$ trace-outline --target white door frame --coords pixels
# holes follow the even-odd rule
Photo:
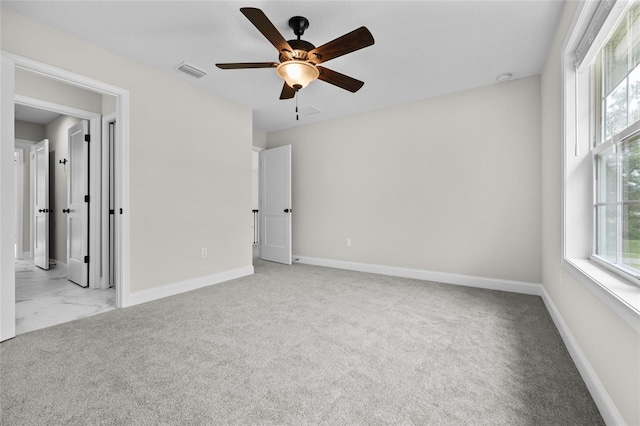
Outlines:
[[[29,198],[29,203],[28,210],[26,213],[29,222],[28,226],[29,230],[30,241],[29,250],[23,253],[23,258],[29,259],[33,259],[33,233],[34,201],[31,195],[33,193],[34,179],[35,172],[30,164],[29,173],[29,186],[28,190]],[[31,162],[31,153],[38,141],[34,141],[22,139],[15,139],[15,147],[23,150],[25,157],[25,165],[27,161]],[[23,216],[25,213],[23,209]],[[23,185],[23,190],[25,189]],[[24,179],[23,184],[24,186]]]
[[[101,134],[100,130],[101,122],[101,115],[97,113],[82,110],[75,108],[21,95],[16,94],[14,98],[14,103],[27,106],[59,113],[65,115],[88,120],[89,122],[89,132],[92,138],[91,145],[99,148]],[[100,221],[101,204],[98,197],[94,196],[94,202],[89,202],[89,221],[90,225],[89,234],[89,257],[97,261],[89,261],[89,276],[90,288],[100,288],[101,274],[101,269],[99,261],[101,252],[99,242],[101,234]],[[101,188],[100,183],[101,179],[100,168],[92,166],[95,164],[100,164],[100,149],[90,149],[90,157],[89,161],[90,165],[90,183],[89,194],[100,194]]]
[[[50,213],[51,202],[50,195],[50,166],[49,161],[51,156],[49,150],[50,148],[49,139],[46,138],[36,144],[31,154],[30,166],[34,173],[32,189],[30,196],[34,201],[34,207],[33,216],[29,219],[34,222],[33,228],[35,231],[31,239],[34,249],[34,265],[45,270],[50,270]]]
[[[110,181],[109,158],[111,154],[109,150],[109,143],[104,143],[109,140],[109,124],[117,121],[116,113],[106,115],[102,116],[102,164],[101,162],[102,172],[101,176],[102,182],[102,188],[101,192],[102,196],[101,202],[103,207],[101,214],[101,228],[102,242],[101,249],[102,257],[101,262],[104,272],[102,275],[100,284],[103,289],[109,288],[110,282],[116,283],[116,290],[119,285],[118,279],[121,275],[118,271],[119,265],[116,261],[116,271],[114,277],[110,278],[109,248],[110,232],[109,228],[110,214],[108,211],[110,196],[109,192],[110,188]],[[117,218],[119,211],[114,212],[114,218]],[[115,243],[119,244],[119,240]]]
[[[16,259],[23,259],[24,253],[24,249],[23,245],[24,239],[24,224],[23,220],[24,216],[24,159],[24,149],[14,145],[14,151],[17,155],[17,160],[15,169],[16,175],[15,187],[16,189],[15,197],[16,203],[15,207],[16,217],[15,227],[16,243]]]
[[[15,223],[15,188],[13,168],[14,127],[15,67],[35,72],[73,86],[87,90],[116,97],[116,118],[119,123],[118,127],[116,160],[119,165],[120,172],[117,177],[116,185],[118,196],[118,204],[123,210],[123,214],[116,217],[116,231],[120,243],[116,255],[120,264],[116,300],[117,307],[130,307],[130,245],[129,160],[129,134],[130,98],[129,91],[100,81],[7,52],[0,51],[0,178],[0,199],[3,205],[0,214],[0,341],[15,337],[15,268],[13,256],[13,238]],[[91,193],[100,194],[100,179],[95,179],[91,184]],[[99,155],[90,158],[90,167],[100,171]],[[100,258],[99,244],[95,240],[90,249],[94,250],[96,259]],[[96,127],[91,129],[92,134],[100,138],[100,119]],[[95,211],[93,223],[99,224],[99,211]],[[99,148],[91,151],[99,153]]]

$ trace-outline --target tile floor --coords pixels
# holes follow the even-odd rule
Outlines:
[[[98,290],[83,288],[67,280],[66,275],[66,266],[62,264],[55,265],[48,272],[33,265],[33,260],[15,260],[16,280],[16,334],[22,334],[28,332],[115,309],[115,289]]]

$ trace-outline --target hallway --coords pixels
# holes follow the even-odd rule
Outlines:
[[[52,266],[50,270],[46,271],[34,266],[32,260],[15,260],[16,280],[16,335],[44,328],[115,309],[115,289],[98,290],[83,288],[67,280],[66,266],[59,264]]]

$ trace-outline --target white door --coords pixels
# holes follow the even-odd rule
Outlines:
[[[49,143],[48,139],[45,139],[37,143],[32,151],[32,167],[34,167],[34,183],[33,187],[34,191],[34,234],[33,238],[34,250],[34,264],[42,269],[49,270]]]
[[[88,180],[89,143],[85,139],[85,135],[88,135],[88,122],[84,120],[68,130],[68,151],[69,161],[67,169],[67,207],[64,211],[67,215],[67,255],[68,279],[83,287],[88,287],[88,207],[89,203]]]
[[[259,172],[260,176],[259,189],[260,206],[259,210],[260,226],[260,246],[262,259],[291,265],[291,216],[292,212],[291,205],[291,144],[259,152]]]

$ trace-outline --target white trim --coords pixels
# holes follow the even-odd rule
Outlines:
[[[65,115],[90,120],[97,117],[99,118],[101,114],[76,108],[39,99],[17,94],[14,94],[14,103],[34,107],[40,109],[51,111]]]
[[[23,221],[24,213],[24,158],[25,148],[19,147],[14,143],[14,150],[17,154],[16,173],[16,198],[16,204],[15,209],[16,213],[16,259],[23,259],[24,254],[24,219]]]
[[[34,168],[32,164],[31,154],[38,141],[34,141],[22,139],[15,139],[15,146],[23,149],[27,157],[24,159],[25,165],[28,160],[30,165],[29,170],[29,209],[28,213],[29,229],[29,251],[24,251],[22,259],[33,259],[33,226],[34,222],[33,218],[34,206],[34,199],[30,196],[33,192],[34,182]]]
[[[591,140],[589,125],[578,126],[576,116],[584,112],[585,105],[578,105],[575,99],[579,96],[589,99],[588,90],[590,84],[583,80],[581,88],[576,85],[576,80],[588,77],[587,66],[591,59],[586,60],[580,70],[576,70],[573,63],[574,49],[590,21],[597,2],[581,1],[565,38],[561,58],[562,70],[561,83],[563,135],[563,142],[560,147],[562,162],[562,220],[561,225],[562,269],[574,277],[617,315],[636,330],[640,332],[640,287],[631,287],[615,273],[597,265],[588,259],[592,251],[594,225],[592,212],[593,200],[593,167],[584,168],[575,160],[572,147],[579,139],[581,146],[581,158],[593,164]],[[600,40],[593,44],[593,53],[600,49],[611,31],[629,7],[628,2],[617,2],[599,33]],[[640,125],[635,125],[628,131],[631,133],[640,131]],[[586,209],[571,211],[571,207],[589,205]],[[591,237],[584,237],[585,228],[589,230]]]
[[[34,221],[35,213],[35,198],[33,195],[35,192],[35,146],[38,142],[34,142],[34,143],[30,149],[29,158],[30,163],[29,188],[29,220],[30,250],[30,259],[34,259],[34,249],[35,245],[34,240],[34,229],[35,219]]]
[[[541,296],[550,315],[564,342],[573,361],[577,368],[604,420],[607,425],[621,425],[626,424],[618,409],[598,377],[598,376],[581,349],[551,298],[542,286]]]
[[[317,266],[371,273],[398,277],[415,279],[457,285],[532,295],[541,295],[542,284],[536,283],[498,279],[431,271],[371,264],[344,261],[293,255],[294,262]]]
[[[116,120],[120,123],[118,127],[116,160],[120,166],[116,184],[118,196],[118,204],[123,210],[123,214],[116,216],[116,231],[119,243],[116,253],[119,257],[117,274],[119,278],[116,290],[116,306],[120,308],[129,306],[130,276],[130,198],[129,191],[130,161],[129,157],[130,149],[130,92],[125,89],[75,73],[10,53],[2,51],[2,56],[13,61],[16,67],[40,74],[83,89],[116,97]]]
[[[91,138],[89,153],[89,168],[90,172],[89,181],[90,183],[89,194],[99,194],[101,190],[100,168],[101,144],[101,115],[97,113],[79,109],[51,102],[16,94],[14,102],[16,104],[24,105],[55,112],[65,115],[87,120],[89,121],[89,131]],[[95,195],[91,195],[94,199],[89,205],[89,241],[88,254],[91,259],[101,259],[100,235],[100,212],[102,211],[101,204]],[[94,260],[89,263],[89,288],[101,288],[100,284],[101,280],[100,272],[101,266],[100,262]]]
[[[602,301],[617,315],[638,332],[640,332],[640,288],[605,270],[587,260],[579,259],[564,259],[562,265],[564,270],[567,271]]]
[[[34,141],[16,138],[14,144],[15,142],[15,147],[24,149],[29,150],[35,146],[35,144],[39,141]]]
[[[3,56],[11,60],[15,63],[15,67],[19,68],[45,76],[82,89],[103,94],[112,95],[117,97],[128,92],[127,90],[78,74],[24,57],[5,51],[0,51]]]
[[[120,165],[119,178],[116,183],[119,194],[119,204],[124,213],[117,218],[117,232],[119,236],[120,246],[118,251],[121,255],[118,264],[119,285],[116,290],[116,307],[126,307],[129,303],[130,275],[130,200],[129,192],[130,100],[129,91],[85,76],[4,51],[0,51],[2,62],[0,77],[1,100],[0,111],[0,173],[2,177],[0,187],[0,198],[4,201],[0,219],[0,342],[15,336],[15,270],[13,258],[13,238],[14,224],[13,213],[4,211],[13,209],[13,173],[5,179],[6,170],[12,170],[12,148],[9,156],[8,148],[14,145],[14,107],[15,86],[14,71],[16,67],[40,74],[83,89],[116,97],[116,114],[118,123],[118,141],[116,159]],[[3,206],[6,199],[8,206]],[[99,135],[99,126],[96,130]]]
[[[13,244],[15,221],[15,208],[13,158],[13,154],[15,142],[14,117],[14,86],[15,82],[14,61],[2,55],[0,59],[0,199],[2,203],[0,210],[0,342],[15,337],[15,265]]]
[[[109,288],[109,234],[108,227],[110,216],[108,209],[109,201],[109,141],[109,123],[117,121],[115,112],[102,117],[101,158],[101,205],[103,206],[100,217],[101,223],[101,228],[100,232],[101,238],[101,268],[102,270],[100,282],[100,287],[104,289]]]
[[[129,91],[123,91],[117,94],[118,100],[116,104],[116,118],[117,124],[116,128],[117,134],[115,151],[116,163],[121,167],[115,177],[116,195],[117,201],[116,205],[123,209],[123,214],[116,215],[116,239],[117,243],[116,252],[116,272],[117,276],[116,297],[116,307],[121,308],[129,306],[130,282],[130,220],[131,216],[130,205],[130,157],[129,153],[130,139],[130,98]]]
[[[253,274],[254,270],[253,266],[246,266],[244,267],[184,281],[156,288],[134,292],[129,295],[130,306],[148,302],[194,290],[205,287],[248,276]]]

